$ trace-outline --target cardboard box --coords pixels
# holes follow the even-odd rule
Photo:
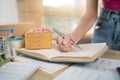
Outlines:
[[[13,28],[14,29],[13,34],[13,36],[18,37],[19,36],[23,36],[27,30],[32,29],[30,28],[35,28],[36,26],[34,22],[26,22],[22,23],[10,24],[0,25],[0,29],[6,29]],[[0,36],[4,36],[8,35],[8,32],[2,32],[1,31]]]
[[[52,48],[52,33],[50,32],[42,32],[38,33],[26,33],[25,36],[25,48],[28,49],[39,49],[48,48]]]

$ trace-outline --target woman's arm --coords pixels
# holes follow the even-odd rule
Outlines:
[[[87,0],[86,11],[80,22],[78,26],[71,35],[72,40],[75,40],[73,41],[78,42],[86,33],[93,25],[95,23],[97,16],[98,2],[98,0]]]
[[[85,34],[93,25],[96,20],[97,16],[98,1],[99,0],[87,0],[86,12],[85,13],[80,22],[78,26],[75,30],[73,30],[75,31],[70,34],[65,36],[64,39],[61,37],[58,38],[57,42],[59,47],[61,51],[71,51],[75,50],[75,48],[72,44],[72,42],[73,41],[77,43]],[[72,40],[71,42],[71,38]]]

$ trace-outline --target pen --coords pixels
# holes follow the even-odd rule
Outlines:
[[[61,32],[59,31],[55,28],[53,28],[53,31],[57,33],[59,35],[64,38],[66,36]],[[73,45],[79,49],[81,49],[81,47],[71,39],[70,39],[73,43]]]

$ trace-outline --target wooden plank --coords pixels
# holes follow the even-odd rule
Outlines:
[[[37,69],[29,78],[28,80],[52,80],[53,76],[52,78],[52,74],[48,73],[47,73],[44,71],[40,69]]]
[[[41,69],[41,68],[36,70],[36,72],[35,72],[30,76],[28,80],[51,80],[55,77],[61,73],[65,70],[69,68],[69,67],[73,64],[69,65],[61,69],[56,72],[52,73],[49,73]]]
[[[27,22],[25,21],[35,22],[36,26],[41,26],[42,12],[43,12],[42,9],[42,0],[18,0],[18,9],[20,22]]]
[[[105,58],[116,59],[120,60],[120,51],[114,50],[109,50],[106,52],[107,53],[102,56]]]

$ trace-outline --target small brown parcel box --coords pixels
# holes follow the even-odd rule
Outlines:
[[[25,33],[25,48],[28,49],[41,49],[48,48],[52,48],[52,32],[48,32],[44,31],[46,32],[42,31],[44,32],[40,32],[34,33],[35,32],[31,33]]]

